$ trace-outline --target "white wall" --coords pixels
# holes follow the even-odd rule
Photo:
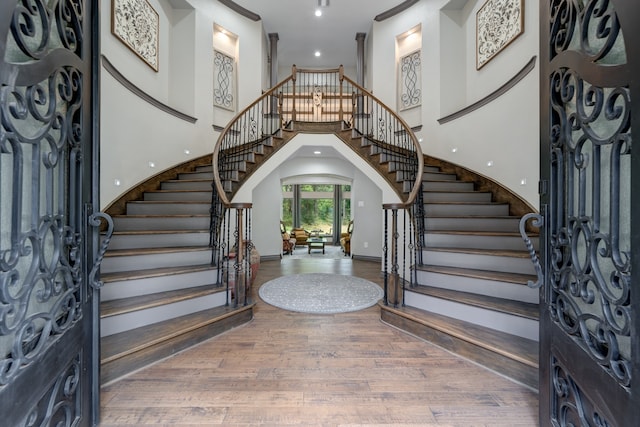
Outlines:
[[[253,101],[261,91],[266,54],[261,23],[252,21],[236,14],[220,3],[206,0],[148,0],[160,16],[159,57],[159,69],[156,73],[111,33],[111,0],[101,1],[101,51],[120,73],[150,96],[179,111],[197,118],[195,125],[179,119],[154,107],[132,94],[103,69],[101,75],[101,210],[122,194],[154,174],[187,160],[212,152],[218,135],[213,129],[214,124],[224,126],[233,115],[212,106],[213,79],[213,27],[215,22],[238,36],[237,56],[238,66],[238,108]],[[117,179],[121,185],[114,185]]]
[[[410,126],[423,125],[418,135],[423,139],[422,148],[425,153],[463,166],[494,179],[518,194],[534,207],[538,206],[537,184],[539,177],[539,96],[538,67],[508,93],[477,111],[441,126],[437,120],[483,98],[498,88],[517,73],[532,57],[538,55],[538,6],[536,2],[525,2],[525,32],[482,68],[475,70],[475,19],[477,10],[485,1],[468,0],[434,1],[420,2],[403,13],[382,22],[374,22],[372,40],[375,40],[368,66],[372,69],[372,87],[376,96],[388,105],[396,105],[397,87],[386,83],[397,79],[397,48],[394,44],[396,37],[421,24],[422,34],[422,79],[423,97],[420,116],[416,118],[414,113],[401,113]],[[489,161],[494,162],[492,167],[486,166]]]

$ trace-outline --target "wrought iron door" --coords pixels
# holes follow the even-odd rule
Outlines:
[[[625,427],[639,425],[639,379],[638,307],[640,289],[632,283],[632,270],[637,270],[639,257],[632,251],[638,249],[638,222],[631,219],[640,214],[640,164],[640,156],[632,151],[633,131],[640,128],[639,48],[640,2],[624,0],[547,0],[541,2],[541,212],[544,222],[541,238],[542,275],[540,345],[540,424],[558,426],[614,426]]]
[[[99,216],[92,214],[92,206],[97,206],[97,102],[93,55],[99,34],[94,0],[1,0],[0,5],[0,424],[4,426],[80,426],[93,424],[97,413],[97,336],[94,332],[97,295],[91,285],[96,273],[93,262]]]

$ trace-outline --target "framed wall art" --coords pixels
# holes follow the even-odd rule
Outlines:
[[[236,105],[236,99],[235,95],[236,85],[236,66],[234,58],[222,52],[216,50],[214,53],[214,87],[213,100],[214,106],[233,111],[235,111]]]
[[[521,34],[524,30],[524,0],[487,0],[479,9],[476,16],[476,66],[478,70],[487,63],[503,49]]]
[[[158,65],[159,15],[147,0],[112,0],[112,33],[153,69],[158,72]]]
[[[400,58],[398,78],[399,78],[399,85],[398,92],[399,96],[398,103],[400,111],[412,108],[421,105],[422,96],[421,79],[421,51],[417,50]]]

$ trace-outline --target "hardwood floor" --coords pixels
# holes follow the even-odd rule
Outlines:
[[[313,315],[283,311],[266,304],[257,298],[257,290],[262,283],[281,275],[317,272],[355,275],[381,284],[378,264],[365,261],[325,259],[288,259],[281,261],[268,261],[262,263],[252,290],[257,302],[253,321],[102,388],[101,426],[179,425],[270,426],[297,425],[330,426],[364,425],[425,426],[538,426],[537,393],[445,351],[440,348],[386,325],[380,321],[380,309],[376,306],[357,312],[333,315]]]

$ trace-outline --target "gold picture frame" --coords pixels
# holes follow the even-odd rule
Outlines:
[[[159,66],[158,62],[159,46],[159,16],[157,12],[147,0],[112,0],[112,34],[121,41],[157,73]]]
[[[478,71],[481,68],[513,41],[524,32],[524,0],[487,0],[480,8],[476,15],[476,67]]]

